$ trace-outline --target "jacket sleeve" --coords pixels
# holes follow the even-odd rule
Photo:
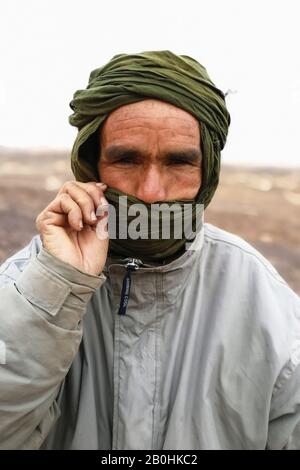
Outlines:
[[[82,338],[82,318],[93,292],[105,282],[105,275],[95,276],[83,272],[60,260],[41,247],[37,255],[31,253],[30,260],[21,259],[16,254],[12,262],[4,264],[0,271],[0,449],[38,449],[60,413],[56,400],[57,394],[77,352]]]
[[[300,450],[300,305],[299,298],[295,294],[293,305],[294,314],[292,318],[289,318],[289,324],[288,333],[286,334],[287,346],[289,350],[289,358],[282,368],[274,386],[271,403],[269,418],[269,423],[268,440],[266,448],[269,450]]]
[[[273,395],[269,427],[269,433],[267,449],[272,450],[278,450],[282,449],[289,450],[300,450],[300,367],[299,363],[296,369],[292,370],[293,365],[289,364],[283,373],[286,377],[280,377],[283,382]]]

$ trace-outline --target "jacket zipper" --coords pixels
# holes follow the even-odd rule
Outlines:
[[[130,294],[131,284],[131,273],[139,268],[142,263],[142,261],[138,259],[132,258],[130,259],[129,259],[125,266],[126,267],[126,271],[125,275],[123,279],[122,287],[120,304],[119,308],[118,315],[125,315],[126,313],[128,303]]]

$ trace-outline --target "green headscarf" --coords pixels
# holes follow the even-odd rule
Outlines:
[[[226,141],[230,119],[226,106],[224,93],[215,86],[209,77],[205,68],[195,60],[185,55],[176,55],[169,51],[153,51],[134,54],[119,54],[115,56],[106,65],[91,72],[87,89],[76,91],[70,105],[74,112],[69,119],[70,124],[78,128],[78,134],[74,143],[71,156],[71,167],[76,179],[82,182],[99,181],[97,166],[99,155],[99,128],[111,112],[124,105],[140,101],[148,98],[157,99],[168,102],[192,114],[201,123],[201,146],[203,158],[202,177],[202,184],[196,199],[206,207],[211,200],[219,182],[220,164],[220,153],[224,146]]]
[[[108,221],[113,225],[109,240],[109,256],[114,257],[135,257],[147,262],[168,262],[177,257],[184,252],[201,228],[203,211],[202,205],[198,206],[194,200],[188,200],[158,201],[154,204],[146,203],[135,197],[113,188],[108,188],[105,192],[105,197],[110,204]],[[123,200],[122,196],[127,196]]]
[[[205,68],[195,60],[185,55],[178,56],[169,51],[153,51],[134,54],[117,54],[106,65],[91,72],[87,89],[76,91],[70,105],[74,112],[69,119],[70,124],[78,128],[78,134],[74,143],[71,156],[71,167],[77,181],[86,182],[99,180],[98,170],[99,150],[99,129],[111,112],[124,105],[140,101],[148,98],[157,99],[170,103],[188,112],[196,118],[200,124],[202,159],[202,185],[194,201],[207,207],[211,200],[219,182],[220,164],[220,154],[226,141],[230,119],[226,106],[224,93],[216,87],[209,77]],[[158,243],[145,244],[145,240],[135,240],[134,247],[139,243],[141,252],[147,249],[148,259],[159,260],[165,259],[166,251],[171,256],[180,252],[186,240],[174,240],[171,245],[162,240],[158,250]],[[132,254],[132,242],[110,241],[110,253],[118,252],[123,256]],[[105,194],[109,202],[114,204],[117,193],[113,188],[109,188]]]

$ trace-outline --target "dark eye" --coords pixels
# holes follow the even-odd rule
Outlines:
[[[189,164],[189,162],[185,160],[181,159],[172,159],[169,163],[169,165],[173,165],[177,166]]]
[[[116,163],[121,164],[132,164],[134,163],[134,159],[131,157],[124,157],[116,161]]]

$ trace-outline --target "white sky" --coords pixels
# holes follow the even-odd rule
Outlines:
[[[48,147],[71,147],[77,131],[70,126],[67,119],[71,113],[69,103],[75,90],[86,87],[90,71],[102,65],[117,53],[167,49],[192,56],[205,66],[215,84],[225,92],[229,88],[238,92],[226,99],[232,119],[228,140],[223,155],[223,162],[300,166],[299,138],[300,134],[300,27],[300,0],[152,0],[148,2],[139,0],[25,0],[1,0],[0,7],[0,145],[19,147],[37,146]]]

